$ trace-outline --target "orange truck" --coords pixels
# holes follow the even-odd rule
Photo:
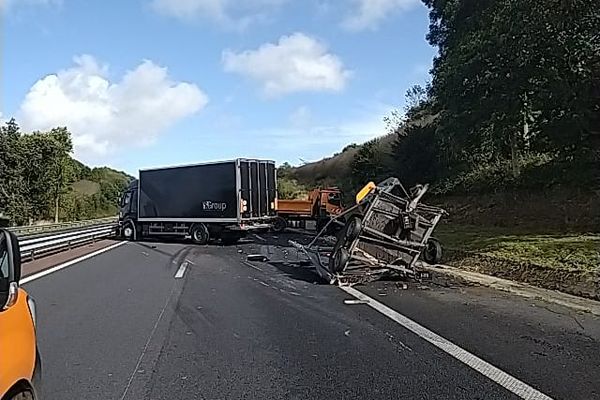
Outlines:
[[[337,188],[332,188],[323,189],[319,188],[310,191],[306,199],[288,200],[283,200],[279,199],[277,203],[277,217],[273,223],[273,229],[276,233],[283,231],[288,227],[292,221],[297,221],[304,225],[306,221],[316,221],[318,231],[328,222],[331,216],[339,214],[343,210],[341,191]]]
[[[21,272],[20,253],[18,240],[14,233],[0,229],[0,399],[5,400],[39,400],[39,380],[41,372],[41,364],[36,342],[36,310],[35,303],[25,290],[19,287]]]

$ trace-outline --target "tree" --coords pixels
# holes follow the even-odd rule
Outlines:
[[[430,9],[430,30],[427,37],[431,44],[438,47],[439,55],[434,61],[433,78],[429,93],[435,104],[434,113],[439,115],[438,134],[447,158],[460,167],[501,159],[511,159],[513,176],[519,175],[519,160],[523,154],[532,151],[554,152],[566,156],[577,157],[590,149],[588,138],[592,132],[599,105],[593,95],[594,79],[599,69],[598,28],[600,21],[600,12],[594,0],[549,0],[541,2],[536,0],[423,0]]]
[[[356,154],[351,164],[353,183],[356,189],[371,181],[377,182],[385,178],[389,172],[388,163],[386,159],[388,156],[381,147],[379,139],[374,139],[362,145]]]

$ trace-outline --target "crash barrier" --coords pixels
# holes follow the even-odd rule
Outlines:
[[[397,178],[389,178],[377,185],[371,184],[366,186],[357,198],[357,204],[330,220],[310,243],[305,246],[293,241],[289,243],[303,252],[312,263],[321,277],[332,284],[352,284],[377,279],[386,274],[393,272],[409,278],[420,279],[428,274],[417,269],[417,262],[422,256],[427,262],[436,263],[441,256],[441,244],[431,236],[440,219],[446,212],[440,208],[421,204],[421,199],[428,189],[428,185],[418,185],[407,192]],[[335,237],[330,234],[335,231]]]
[[[117,220],[116,216],[110,217],[96,219],[59,223],[53,224],[33,225],[9,227],[8,229],[13,232],[18,236],[27,236],[52,232],[63,231],[86,227],[109,224],[112,223],[116,224]]]
[[[44,255],[70,249],[105,238],[116,235],[117,224],[114,222],[101,224],[67,232],[55,232],[33,238],[20,238],[19,242],[21,250],[21,258],[24,260],[31,260]]]

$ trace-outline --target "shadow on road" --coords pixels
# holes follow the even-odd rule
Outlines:
[[[308,262],[301,261],[297,262],[279,261],[270,261],[269,264],[275,267],[282,272],[288,277],[295,280],[311,283],[317,283],[319,284],[324,283],[317,274],[314,267]]]

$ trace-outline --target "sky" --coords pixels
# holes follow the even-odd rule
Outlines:
[[[428,12],[418,0],[0,0],[2,37],[0,83],[1,90],[0,117],[4,122],[13,116],[26,133],[65,125],[73,135],[74,157],[91,166],[107,165],[133,174],[141,168],[246,157],[271,159],[295,165],[332,155],[351,143],[361,143],[385,133],[383,118],[394,109],[403,109],[405,91],[413,85],[427,83],[435,49],[427,44]]]

